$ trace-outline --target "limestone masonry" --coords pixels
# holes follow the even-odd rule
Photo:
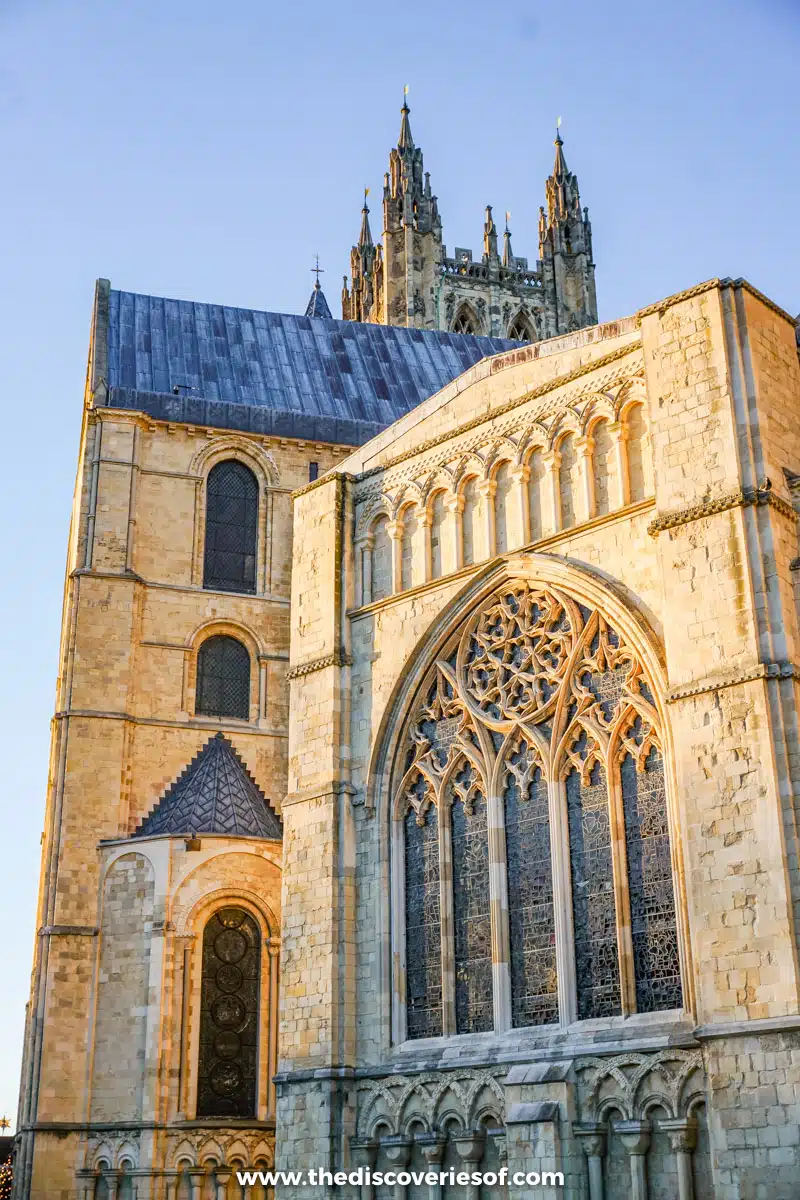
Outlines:
[[[564,1195],[571,1200],[791,1200],[800,1195],[800,748],[798,744],[800,371],[794,321],[743,280],[710,280],[619,321],[596,325],[590,231],[558,140],[537,268],[498,252],[490,213],[483,266],[444,255],[438,211],[404,112],[384,196],[385,247],[373,248],[366,214],[342,321],[333,320],[318,286],[304,318],[159,299],[97,286],[67,574],[15,1171],[16,1200],[234,1200],[239,1168],[417,1170],[562,1172],[564,1189],[514,1183],[276,1188],[278,1198],[332,1194],[352,1200],[473,1200]]]

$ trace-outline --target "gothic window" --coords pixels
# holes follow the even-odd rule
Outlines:
[[[399,824],[392,867],[405,879],[404,925],[406,976],[406,1035],[410,1038],[492,1030],[497,1012],[502,1028],[533,1026],[681,1008],[682,998],[659,711],[641,659],[601,613],[560,590],[514,579],[491,597],[456,630],[423,680],[401,737],[392,783]],[[505,978],[500,998],[494,995],[494,980]],[[559,971],[559,964],[572,960],[575,969]]]
[[[504,554],[509,548],[509,535],[508,530],[510,497],[512,492],[513,482],[510,462],[504,462],[497,470],[494,477],[496,487],[494,497],[495,537],[495,554]]]
[[[197,1107],[197,1117],[256,1117],[256,1104],[260,954],[260,932],[255,920],[244,910],[234,907],[219,909],[208,921],[203,936]]]
[[[442,1033],[441,952],[440,913],[440,871],[437,809],[432,805],[424,808],[427,789],[426,781],[420,774],[409,790],[409,796],[413,798],[404,819],[405,845],[405,890],[407,1025],[409,1038],[437,1036]]]
[[[208,638],[200,647],[197,660],[196,714],[220,717],[229,717],[248,720],[250,712],[250,656],[246,647],[236,639],[222,634]]]
[[[419,563],[419,556],[415,553],[419,526],[417,515],[417,509],[415,505],[409,505],[402,512],[402,545],[401,568],[401,590],[407,590],[415,584]]]
[[[624,423],[627,435],[626,443],[629,481],[629,498],[632,503],[652,495],[654,490],[650,443],[643,405],[636,404],[627,410]]]
[[[235,592],[256,593],[257,534],[259,490],[257,481],[252,471],[238,460],[226,460],[213,467],[208,476],[206,494],[206,510],[204,588]]]
[[[444,491],[439,491],[432,498],[430,508],[430,522],[431,579],[437,579],[443,575],[442,542],[444,534],[446,513],[445,502],[445,495]]]
[[[451,331],[455,333],[475,335],[479,332],[477,319],[471,309],[468,305],[462,305],[457,314]]]
[[[377,601],[383,599],[390,595],[392,591],[392,542],[389,533],[389,518],[385,515],[378,518],[372,526],[373,541],[371,554],[372,574],[371,601]]]
[[[508,339],[529,342],[534,340],[529,323],[523,314],[520,313],[513,321],[508,331]]]
[[[607,421],[601,420],[592,427],[593,448],[592,453],[592,463],[595,505],[595,512],[598,516],[607,514],[611,510],[610,482],[613,471],[613,444]]]
[[[544,460],[544,452],[540,449],[536,449],[531,453],[528,463],[530,474],[527,486],[528,490],[528,497],[530,532],[530,541],[538,541],[543,535],[543,519],[546,470]]]
[[[577,511],[579,492],[578,469],[578,458],[576,450],[574,434],[566,434],[559,443],[558,450],[560,454],[559,475],[559,483],[561,514],[560,529],[567,529],[577,524]]]
[[[477,478],[473,476],[468,479],[464,485],[462,494],[464,502],[462,513],[462,564],[465,566],[474,564],[480,557],[480,541],[481,537],[480,522],[482,515],[482,498],[479,491]]]

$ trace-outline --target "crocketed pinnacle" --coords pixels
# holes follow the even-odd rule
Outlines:
[[[373,248],[373,241],[369,221],[369,209],[367,205],[365,196],[364,205],[362,209],[362,221],[358,244],[360,249]]]
[[[401,111],[401,126],[398,144],[398,149],[414,149],[414,143],[410,128],[409,117],[410,110],[407,103],[407,99],[404,95],[404,102]]]

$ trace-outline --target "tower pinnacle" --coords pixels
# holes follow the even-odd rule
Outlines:
[[[410,128],[409,117],[410,110],[407,103],[408,85],[404,86],[404,98],[403,105],[401,109],[401,124],[400,133],[398,141],[398,148],[402,150],[409,149],[414,149],[414,143]]]

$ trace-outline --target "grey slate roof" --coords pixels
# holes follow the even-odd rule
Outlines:
[[[159,419],[354,445],[364,442],[436,392],[483,358],[520,345],[508,340],[233,308],[110,290],[107,294],[106,357],[110,406],[142,410]]]
[[[146,837],[165,834],[180,836],[199,834],[241,835],[272,839],[282,839],[282,822],[249,773],[229,740],[221,733],[217,733],[205,745],[164,794],[160,801],[134,832],[133,837]]]

